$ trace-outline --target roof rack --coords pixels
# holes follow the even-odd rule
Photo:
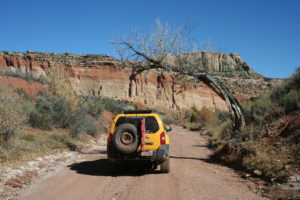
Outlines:
[[[125,110],[124,109],[123,114],[148,114],[153,113],[153,110]]]

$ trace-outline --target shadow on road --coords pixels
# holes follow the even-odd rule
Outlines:
[[[170,156],[171,159],[175,159],[188,160],[197,160],[212,164],[218,164],[220,163],[216,160],[211,158],[202,158],[186,157]]]
[[[201,147],[208,148],[210,146],[207,144],[205,145],[191,145],[194,147]]]
[[[78,163],[74,163],[68,166],[70,169],[75,171],[80,174],[82,174],[94,176],[142,176],[148,174],[157,174],[160,172],[158,171],[150,170],[149,168],[131,163],[126,163],[119,167],[114,166],[113,164],[109,163],[107,159],[97,159],[99,160],[90,161],[86,161]]]

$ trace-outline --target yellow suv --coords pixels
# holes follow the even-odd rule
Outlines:
[[[114,119],[111,126],[107,142],[107,150],[108,160],[112,163],[119,164],[124,161],[143,161],[149,164],[155,170],[159,164],[162,173],[169,173],[170,169],[169,158],[169,137],[166,133],[172,130],[171,127],[165,126],[158,114],[150,110],[131,110],[129,111],[124,111],[123,114],[118,114]]]

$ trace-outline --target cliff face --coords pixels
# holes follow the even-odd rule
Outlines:
[[[90,95],[101,96],[144,103],[145,105],[153,108],[168,109],[178,109],[187,108],[194,106],[200,109],[204,106],[214,109],[226,109],[226,105],[222,99],[203,83],[187,83],[176,80],[171,74],[165,73],[159,73],[153,70],[145,72],[135,77],[131,77],[132,71],[130,64],[119,61],[112,57],[105,55],[80,55],[66,54],[38,53],[34,52],[20,53],[0,52],[0,69],[4,70],[19,71],[23,73],[31,74],[36,77],[42,76],[46,76],[50,68],[55,67],[64,67],[69,72],[71,76],[70,80],[76,92],[82,95]],[[255,96],[271,87],[271,83],[251,70],[249,66],[236,54],[228,54],[204,53],[199,53],[199,61],[203,65],[198,65],[218,77],[222,82],[226,82],[231,90],[235,93],[238,98],[248,98]]]
[[[218,76],[222,76],[226,77],[231,76],[235,76],[253,78],[262,78],[262,76],[252,70],[248,64],[242,60],[239,54],[235,53],[228,54],[224,53],[202,52],[192,52],[186,53],[180,55],[176,57],[174,56],[168,55],[166,60],[166,64],[173,65],[178,65],[178,60],[189,60],[189,63],[194,63],[197,69],[201,71],[206,71],[213,75]]]

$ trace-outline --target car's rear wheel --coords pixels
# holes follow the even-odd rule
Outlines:
[[[121,153],[129,154],[135,152],[137,148],[138,144],[138,136],[136,127],[134,125],[126,123],[127,124],[123,124],[117,127],[114,133],[112,138],[112,142],[116,150]]]
[[[169,156],[161,165],[161,172],[164,173],[169,173],[170,171],[170,165]]]

